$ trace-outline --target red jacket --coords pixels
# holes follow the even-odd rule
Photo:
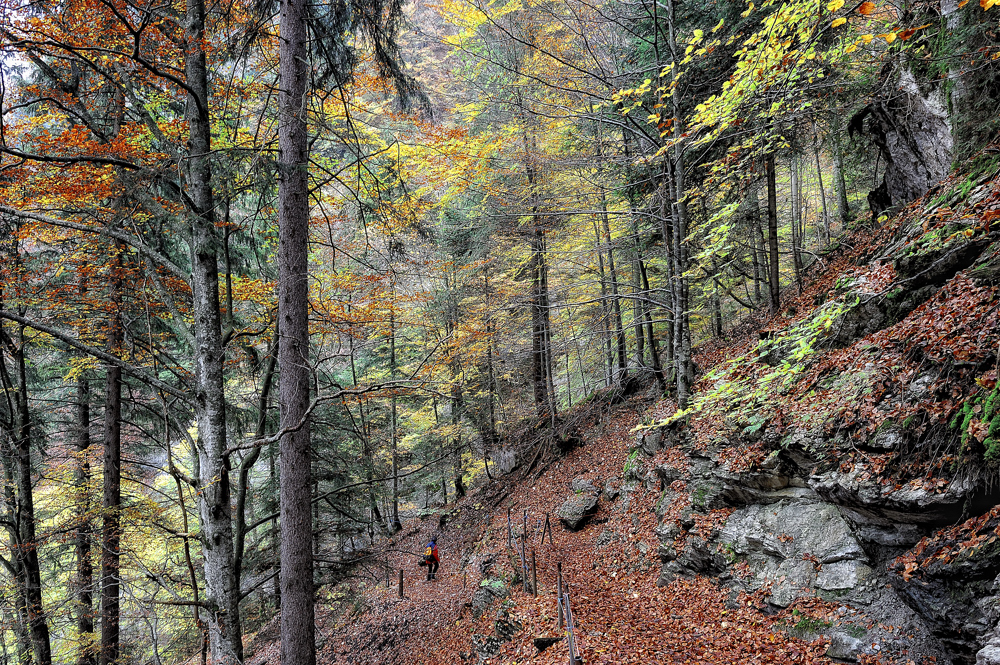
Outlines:
[[[425,559],[429,562],[432,560],[439,564],[440,562],[438,554],[438,548],[435,544],[428,543],[427,549],[431,549],[431,553],[428,555],[425,548]]]

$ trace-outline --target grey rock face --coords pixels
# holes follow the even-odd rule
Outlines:
[[[572,531],[578,530],[598,505],[598,498],[592,494],[584,493],[571,495],[560,507],[556,513],[565,526]]]
[[[973,488],[970,483],[953,482],[943,494],[907,486],[887,489],[863,479],[857,470],[850,473],[831,472],[814,476],[809,479],[809,486],[826,501],[852,509],[865,516],[885,519],[904,524],[952,523],[961,516],[965,502]]]
[[[509,593],[502,580],[489,578],[485,578],[481,586],[474,592],[471,603],[473,617],[478,619],[488,610],[495,600],[505,598]]]
[[[753,504],[731,514],[719,537],[724,547],[747,562],[754,576],[746,581],[753,589],[771,583],[773,590],[768,602],[785,607],[801,595],[819,590],[835,592],[853,589],[872,575],[866,556],[850,527],[836,507],[821,503],[807,503],[785,500],[772,505]]]
[[[652,456],[661,450],[664,437],[662,430],[652,430],[643,435],[641,445],[642,449],[647,455]]]
[[[976,654],[976,665],[1000,665],[1000,639],[995,643],[992,641],[979,651]]]

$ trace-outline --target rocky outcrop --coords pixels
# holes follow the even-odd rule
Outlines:
[[[992,165],[988,181],[974,174],[934,193],[921,214],[908,214],[878,231],[878,241],[859,248],[842,273],[816,280],[823,292],[805,299],[816,307],[801,318],[789,307],[786,329],[762,331],[728,367],[717,363],[703,384],[702,400],[689,411],[638,433],[623,471],[623,495],[615,503],[627,503],[633,491],[657,492],[659,585],[690,575],[712,575],[739,600],[745,591],[767,611],[790,612],[806,599],[820,598],[826,611],[839,605],[836,618],[818,623],[803,620],[787,629],[798,637],[827,639],[829,657],[852,662],[876,655],[883,661],[1000,665],[1000,506],[1000,486],[995,480],[1000,454],[990,432],[996,377],[995,286],[1000,286],[1000,245],[996,242],[1000,213],[1000,188]],[[890,127],[897,109],[885,105],[869,110],[869,129],[896,158],[885,178],[894,203],[914,197],[945,174],[947,158],[926,140],[943,132],[932,98],[912,87],[903,74],[897,103],[910,104],[917,127]],[[915,163],[900,144],[904,139],[934,163]],[[606,532],[599,541],[607,548],[619,546],[617,534]],[[965,525],[945,528],[968,519],[978,529],[971,540]]]
[[[557,515],[562,522],[570,531],[577,531],[593,513],[598,505],[598,498],[600,491],[588,480],[579,478],[573,481],[572,488],[575,492],[565,500],[557,511]]]
[[[768,601],[783,608],[801,594],[836,596],[843,592],[862,593],[873,581],[873,575],[866,555],[850,527],[836,507],[825,503],[812,503],[786,499],[771,505],[754,504],[736,511],[728,520],[718,539],[723,548],[733,559],[746,562],[754,576],[744,580],[747,587],[755,590],[782,580],[773,590]]]
[[[973,662],[967,648],[965,661],[949,657],[956,645],[941,636],[954,628],[942,628],[920,608],[920,602],[895,585],[889,563],[931,530],[929,525],[949,513],[960,500],[960,494],[907,491],[884,492],[876,483],[848,474],[810,474],[812,459],[799,446],[808,444],[811,435],[804,432],[785,441],[790,448],[767,459],[762,467],[746,473],[734,473],[702,451],[690,453],[687,473],[679,474],[685,485],[683,493],[664,488],[658,510],[664,516],[655,532],[660,542],[658,553],[662,566],[658,585],[665,585],[677,578],[696,574],[713,576],[734,591],[762,592],[768,604],[781,609],[798,599],[816,597],[841,605],[840,619],[820,626],[804,623],[789,630],[801,637],[828,639],[828,656],[853,663],[862,655],[919,654],[936,657],[938,663]],[[730,511],[721,528],[704,539],[692,531],[697,515],[707,515],[722,508]],[[956,608],[934,595],[946,613]],[[610,546],[615,536],[609,533],[600,538]],[[902,512],[910,516],[907,522],[893,521]],[[654,473],[659,465],[650,461],[646,474]],[[969,605],[969,596],[949,602]],[[678,513],[673,507],[688,505]]]
[[[868,136],[878,147],[887,165],[877,201],[872,202],[872,213],[876,214],[889,207],[908,203],[923,195],[928,189],[942,180],[951,170],[953,140],[943,90],[940,86],[928,91],[922,90],[913,74],[901,60],[893,66],[885,69],[881,83],[882,89],[871,103],[851,119],[848,128],[851,134],[862,133]]]
[[[472,614],[475,619],[479,619],[493,604],[497,600],[502,600],[508,596],[509,592],[503,580],[496,578],[484,578],[479,587],[473,594],[471,602],[471,608]]]

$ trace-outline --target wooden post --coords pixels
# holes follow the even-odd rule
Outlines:
[[[564,625],[564,618],[562,606],[563,592],[563,588],[561,566],[561,561],[557,565],[557,598],[558,620],[558,628],[562,629]]]
[[[526,508],[523,512],[522,540],[525,541],[527,537],[527,512]]]
[[[400,568],[398,576],[398,595],[401,599],[404,597],[403,588],[403,570]]]
[[[532,586],[533,594],[536,598],[538,594],[537,576],[536,555],[534,550],[532,550],[531,564],[532,580]]]

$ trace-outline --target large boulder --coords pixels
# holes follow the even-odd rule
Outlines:
[[[598,498],[593,493],[581,492],[569,496],[559,508],[557,514],[560,519],[566,527],[572,531],[578,530],[586,520],[594,511],[598,504]]]

